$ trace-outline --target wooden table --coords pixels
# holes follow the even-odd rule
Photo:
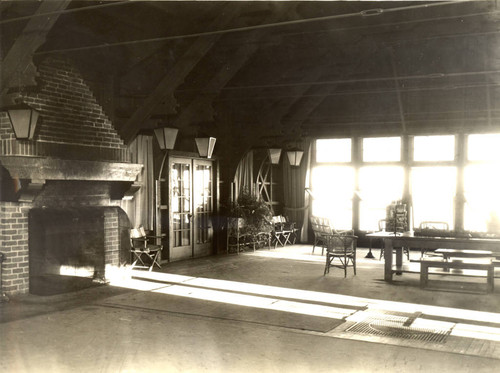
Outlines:
[[[366,235],[373,238],[378,237],[384,239],[384,258],[385,262],[384,269],[384,279],[387,281],[392,281],[392,277],[394,273],[400,274],[406,271],[403,265],[403,247],[416,248],[422,249],[423,248],[434,249],[443,248],[465,250],[488,250],[492,252],[493,256],[500,257],[500,239],[465,238],[435,237],[416,236],[411,232],[397,233],[397,236],[392,232],[378,232]],[[393,265],[393,251],[395,251],[396,261],[395,265]]]

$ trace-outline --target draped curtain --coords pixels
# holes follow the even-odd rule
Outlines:
[[[238,200],[238,196],[242,191],[246,190],[251,193],[253,193],[254,186],[253,167],[253,151],[251,150],[242,158],[236,170],[234,180],[235,188],[234,197],[234,201]]]
[[[287,158],[283,162],[283,169],[284,207],[284,213],[301,228],[300,242],[308,242],[308,227],[309,223],[310,197],[305,188],[309,188],[309,180],[311,156],[310,141],[308,141],[300,167],[291,167]]]
[[[154,228],[154,190],[153,145],[153,137],[146,135],[138,135],[134,141],[129,145],[129,149],[131,156],[131,163],[143,164],[143,168],[137,179],[137,183],[141,184],[141,188],[135,193],[133,200],[122,200],[121,207],[127,214],[133,227],[144,226],[148,231]]]

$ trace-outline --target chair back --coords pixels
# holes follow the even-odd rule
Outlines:
[[[311,226],[315,235],[324,236],[333,234],[333,230],[330,224],[330,223],[329,219],[320,217],[312,216],[311,217]]]
[[[379,231],[385,231],[386,229],[386,223],[387,223],[386,219],[382,219],[378,221],[378,227]]]
[[[138,249],[142,250],[146,248],[147,246],[146,232],[143,226],[141,226],[137,228],[132,228],[130,231],[130,240],[132,249]]]
[[[449,226],[447,222],[435,221],[424,221],[420,223],[419,228],[422,229],[441,230],[449,231]]]
[[[341,233],[336,233],[326,237],[326,244],[327,252],[332,254],[345,255],[349,256],[354,255],[356,250],[357,244],[357,237],[353,235]]]

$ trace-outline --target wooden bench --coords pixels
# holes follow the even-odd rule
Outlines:
[[[443,275],[456,274],[466,276],[466,273],[450,273],[449,269],[472,270],[477,270],[486,271],[487,285],[487,291],[492,292],[494,288],[494,269],[497,262],[490,259],[472,260],[446,260],[438,258],[431,258],[420,261],[420,284],[421,288],[427,287],[428,282],[429,268],[441,268],[445,271],[438,273]]]
[[[444,260],[448,260],[453,257],[462,258],[489,258],[493,256],[492,251],[482,250],[467,250],[449,249],[442,248],[434,250],[434,253],[443,255]]]

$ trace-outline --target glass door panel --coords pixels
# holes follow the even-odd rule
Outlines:
[[[212,218],[213,214],[213,172],[212,161],[194,160],[194,171],[193,184],[194,188],[193,192],[194,204],[194,256],[203,256],[211,254],[212,250],[213,234]]]
[[[170,158],[169,162],[170,176],[169,174],[170,200],[171,207],[170,210],[170,251],[169,260],[175,260],[192,257],[192,201],[191,197],[192,193],[191,172],[191,160],[187,159]]]

